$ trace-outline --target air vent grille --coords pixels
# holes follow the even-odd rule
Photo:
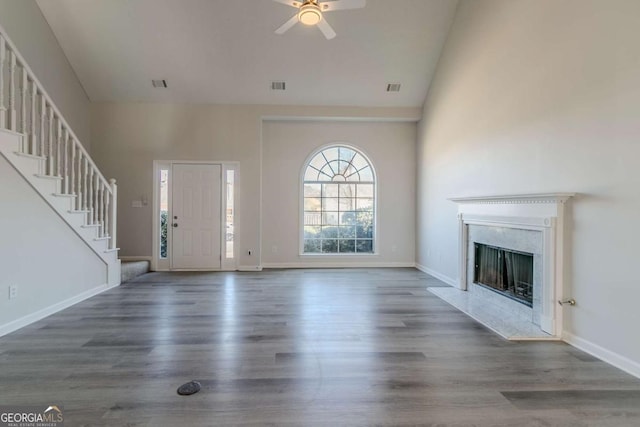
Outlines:
[[[400,90],[401,84],[399,83],[388,83],[387,86],[386,91],[389,92],[399,92]]]
[[[154,88],[168,88],[167,81],[162,79],[163,80],[152,80],[152,84]]]
[[[284,91],[286,88],[286,83],[283,81],[272,81],[271,84],[271,90],[278,91]]]

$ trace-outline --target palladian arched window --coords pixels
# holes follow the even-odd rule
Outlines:
[[[375,251],[375,206],[376,184],[374,170],[365,155],[354,148],[343,145],[336,145],[325,148],[313,155],[305,167],[302,180],[303,192],[302,224],[303,228],[302,250],[304,254],[370,254]]]

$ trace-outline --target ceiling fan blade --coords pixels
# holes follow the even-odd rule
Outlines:
[[[291,28],[298,22],[298,19],[297,14],[287,21],[280,27],[276,30],[275,31],[276,34],[281,35],[283,34]]]
[[[324,12],[329,12],[337,10],[355,9],[362,8],[366,7],[366,0],[337,0],[333,1],[324,1],[321,3],[319,5],[323,13]]]
[[[298,1],[288,0],[272,0],[274,1],[278,3],[279,3],[293,7],[298,8],[302,5],[302,3]]]
[[[335,31],[333,29],[324,18],[318,22],[317,26],[324,35],[328,40],[333,39],[336,35]]]

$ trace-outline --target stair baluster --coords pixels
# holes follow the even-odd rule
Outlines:
[[[50,105],[48,108],[49,115],[48,113],[48,130],[49,128],[48,137],[48,173],[50,176],[54,176],[54,155],[53,157],[54,151],[53,147],[54,141],[54,119],[53,114],[54,114],[53,110]]]
[[[30,136],[30,146],[31,154],[37,155],[37,142],[36,125],[37,119],[36,112],[37,102],[36,104],[37,92],[37,88],[36,84],[33,80],[31,83],[31,100],[30,104],[31,108],[30,123],[31,127]]]
[[[75,186],[74,188],[75,180],[75,161],[76,153],[75,155],[76,147],[75,140],[71,139],[71,157],[70,162],[71,166],[70,171],[70,183],[69,181],[70,190],[71,194],[75,194]]]
[[[20,91],[21,99],[21,107],[20,128],[20,132],[25,136],[23,140],[23,146],[21,151],[24,153],[29,153],[28,140],[29,139],[27,129],[27,105],[28,85],[27,70],[22,66],[22,75]]]
[[[5,99],[5,93],[4,86],[5,88],[4,79],[5,79],[4,72],[4,66],[6,58],[6,47],[4,37],[0,34],[0,128],[6,128],[6,116],[7,110],[4,103]]]
[[[46,157],[45,150],[45,139],[46,107],[46,102],[45,98],[42,93],[40,96],[40,143],[39,156]],[[34,81],[34,85],[36,84]]]
[[[87,195],[88,196],[87,178],[88,172],[88,162],[86,156],[83,160],[83,164],[84,166],[82,176],[83,183],[82,200],[82,210],[88,211]]]
[[[56,175],[59,177],[63,176],[62,175],[60,158],[61,159],[62,128],[62,124],[58,117],[57,122],[57,127],[56,138],[57,136],[56,143],[57,141],[56,148],[56,154],[55,158],[56,166]]]
[[[111,238],[110,243],[111,241],[110,249],[114,250],[117,248],[116,243],[117,219],[117,187],[115,179],[110,179],[111,195],[112,199],[110,216],[111,214],[111,227],[109,231],[109,234]]]
[[[17,122],[16,111],[15,79],[16,59],[15,53],[10,50],[9,53],[9,105],[9,130],[16,131]]]
[[[64,143],[63,148],[63,161],[64,173],[63,177],[64,189],[64,194],[69,194],[69,143],[68,145],[69,139],[68,130],[64,127],[63,134],[63,139]]]

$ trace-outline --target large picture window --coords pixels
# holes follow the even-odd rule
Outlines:
[[[343,145],[327,147],[314,155],[305,167],[303,178],[303,254],[336,254],[373,253],[375,249],[375,240],[374,231],[376,182],[374,172],[370,163],[364,155],[353,148]]]

